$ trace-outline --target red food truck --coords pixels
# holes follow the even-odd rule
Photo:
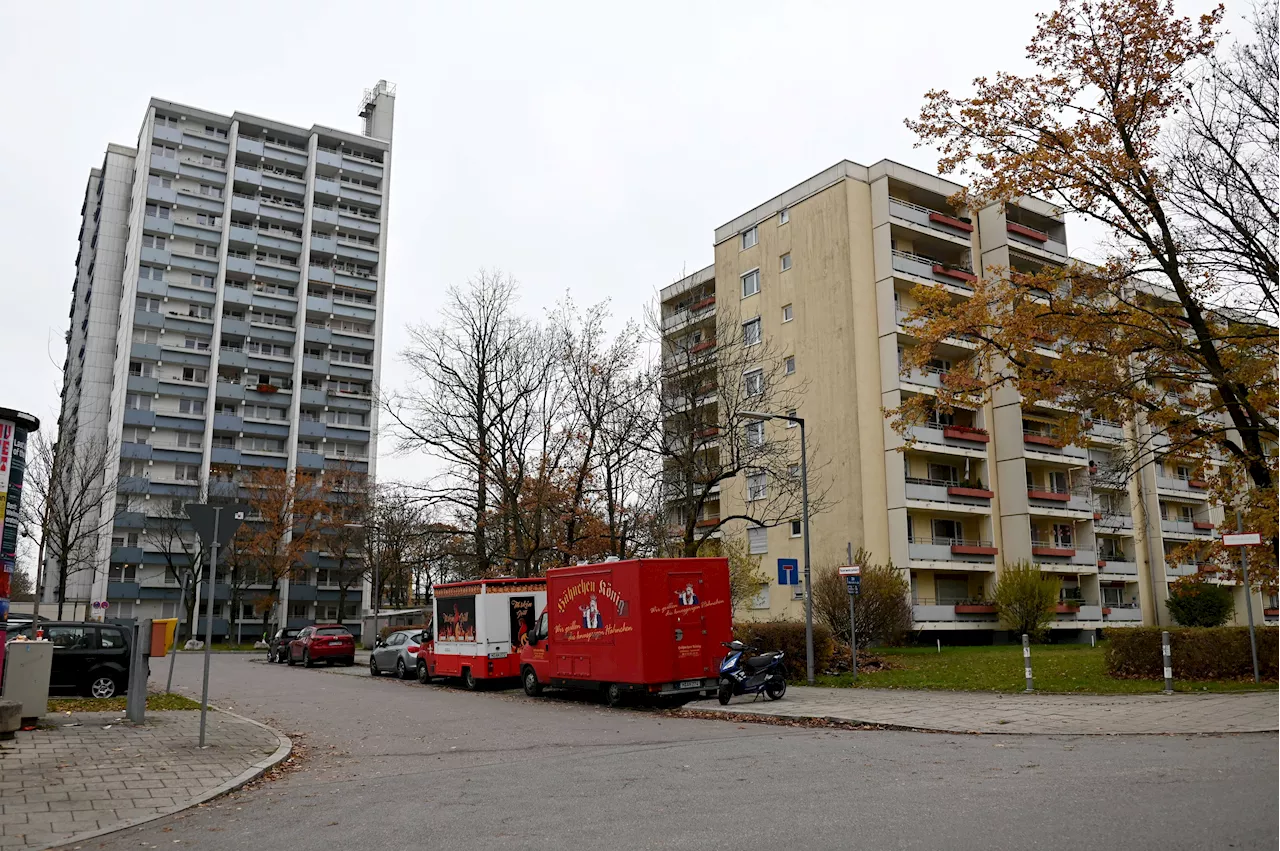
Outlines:
[[[695,697],[702,693],[713,695],[717,687],[718,666],[725,653],[721,643],[732,639],[732,618],[727,560],[722,557],[615,561],[547,570],[547,602],[531,640],[520,651],[519,672],[525,692],[534,697],[545,686],[602,690],[611,706],[620,703],[629,694]]]
[[[520,672],[520,649],[535,629],[537,613],[546,607],[546,579],[497,578],[433,585],[434,602],[432,635],[419,649],[418,679],[428,683],[432,677],[460,677],[467,688],[475,689],[484,681],[518,677]]]

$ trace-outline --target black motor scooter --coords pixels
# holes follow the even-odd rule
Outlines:
[[[758,649],[736,640],[722,644],[731,651],[721,663],[719,673],[718,699],[721,705],[727,705],[733,696],[751,693],[757,695],[763,693],[771,700],[781,699],[786,691],[785,671],[783,666],[784,652],[773,651],[754,656],[746,655]]]

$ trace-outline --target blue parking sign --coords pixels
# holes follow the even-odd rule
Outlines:
[[[779,558],[777,562],[778,572],[778,585],[799,585],[800,583],[798,559]]]

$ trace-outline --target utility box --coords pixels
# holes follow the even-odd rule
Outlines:
[[[16,701],[22,705],[21,714],[24,726],[33,725],[39,717],[47,714],[51,670],[54,646],[51,642],[43,640],[33,641],[9,641],[6,646],[6,660],[2,696],[6,699]]]
[[[172,646],[178,621],[175,617],[168,619],[157,619],[152,621],[150,652],[150,657],[164,657]]]

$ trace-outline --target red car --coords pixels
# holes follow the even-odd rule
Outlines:
[[[306,667],[311,667],[317,663],[323,661],[331,665],[339,663],[349,666],[353,665],[355,660],[355,644],[353,635],[342,625],[316,625],[304,628],[289,644],[288,664],[292,666],[300,662]]]

